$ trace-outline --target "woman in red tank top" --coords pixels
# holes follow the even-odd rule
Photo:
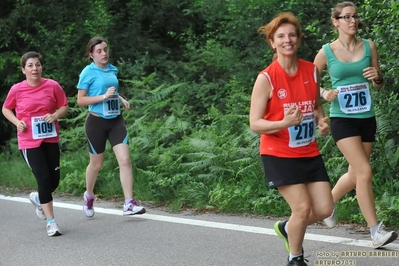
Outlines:
[[[296,53],[303,35],[298,19],[291,13],[280,13],[268,24],[258,29],[259,33],[265,35],[268,42],[277,55],[275,60],[264,70],[259,73],[253,88],[250,113],[250,126],[253,131],[261,134],[260,151],[266,177],[270,188],[276,188],[284,198],[290,207],[292,212],[288,221],[278,221],[274,226],[275,231],[285,242],[286,249],[289,253],[289,260],[287,265],[306,265],[302,246],[307,225],[314,223],[323,219],[331,213],[333,205],[330,182],[315,139],[316,128],[322,136],[329,133],[329,127],[321,105],[319,89],[319,79],[317,69],[313,63],[298,59]]]

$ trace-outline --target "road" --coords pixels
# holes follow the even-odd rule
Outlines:
[[[273,231],[273,225],[277,219],[268,217],[239,216],[212,214],[196,214],[189,211],[175,214],[149,208],[145,215],[123,217],[121,207],[111,202],[94,203],[96,213],[93,219],[87,219],[83,214],[80,198],[58,197],[54,200],[56,218],[63,236],[48,238],[45,228],[45,222],[37,217],[27,195],[8,196],[0,195],[0,266],[31,266],[108,265],[122,266],[126,265],[141,266],[254,266],[258,265],[269,266],[286,266],[287,255],[283,242]],[[343,265],[386,266],[399,265],[399,239],[382,249],[375,250],[371,246],[371,242],[368,234],[357,232],[351,227],[343,225],[330,229],[321,224],[316,224],[309,227],[304,242],[305,255],[309,265]]]

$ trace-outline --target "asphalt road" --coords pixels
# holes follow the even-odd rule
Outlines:
[[[62,235],[58,237],[48,237],[46,233],[45,222],[37,217],[27,195],[9,196],[0,195],[0,266],[37,266],[101,265],[166,266],[228,266],[243,265],[286,266],[287,255],[283,242],[273,231],[273,225],[277,219],[264,217],[252,217],[209,214],[196,215],[188,211],[177,214],[173,214],[149,208],[145,215],[122,217],[121,205],[110,202],[95,203],[96,214],[93,219],[87,219],[83,213],[80,198],[55,197],[55,213]],[[357,231],[349,226],[340,225],[330,230],[320,223],[310,226],[305,237],[304,247],[308,265],[351,265],[374,266],[390,266],[399,264],[399,239],[382,249],[375,250],[371,246],[371,242],[368,234]]]

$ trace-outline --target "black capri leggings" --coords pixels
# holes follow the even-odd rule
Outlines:
[[[43,142],[39,148],[24,149],[20,151],[22,156],[30,169],[33,173],[37,181],[38,187],[39,199],[41,204],[45,204],[50,202],[53,200],[52,193],[55,191],[59,184],[60,178],[60,169],[59,165],[60,161],[60,151],[58,143],[45,143]]]

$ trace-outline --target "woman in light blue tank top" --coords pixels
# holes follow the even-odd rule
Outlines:
[[[340,177],[332,191],[334,203],[338,202],[344,195],[356,188],[356,193],[359,206],[370,229],[372,244],[376,249],[397,239],[397,234],[393,231],[389,232],[384,229],[384,225],[377,220],[372,184],[372,169],[369,161],[375,139],[376,125],[374,109],[369,90],[382,88],[384,80],[380,70],[378,52],[376,47],[372,41],[356,38],[357,30],[365,26],[358,16],[357,7],[351,2],[338,3],[332,11],[332,22],[338,33],[338,38],[329,44],[325,44],[316,56],[314,61],[321,74],[327,66],[332,85],[331,89],[321,89],[320,96],[331,103],[330,109],[331,131],[333,138],[341,152],[349,163],[348,171]],[[324,223],[329,227],[336,226],[335,209],[329,218],[324,219]]]
[[[133,198],[133,172],[130,158],[128,133],[125,124],[120,108],[121,104],[126,110],[130,108],[129,102],[119,95],[118,90],[119,81],[117,77],[118,69],[108,62],[109,58],[108,42],[103,37],[94,37],[87,43],[87,54],[91,63],[83,69],[79,76],[77,100],[79,106],[89,106],[89,114],[86,119],[85,124],[85,131],[89,149],[90,162],[86,169],[86,190],[83,196],[84,201],[83,206],[83,212],[87,218],[92,218],[95,213],[93,205],[94,201],[94,189],[98,175],[103,163],[107,139],[111,145],[113,151],[118,162],[120,179],[125,200],[123,207],[123,215],[129,215],[142,214],[146,212],[145,208],[139,205]]]

